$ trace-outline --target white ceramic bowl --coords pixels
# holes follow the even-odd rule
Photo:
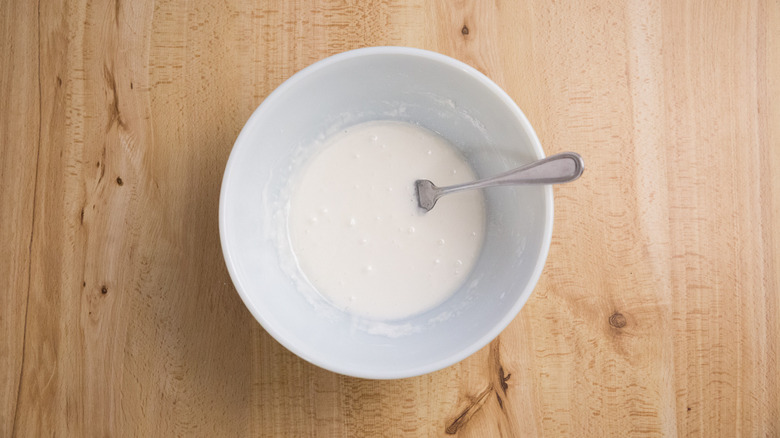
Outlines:
[[[455,364],[489,343],[512,321],[529,297],[541,273],[550,243],[553,219],[553,199],[551,186],[504,187],[485,191],[487,215],[486,241],[476,267],[462,289],[435,309],[400,321],[378,322],[360,319],[338,310],[319,297],[297,274],[286,234],[286,209],[290,178],[314,146],[339,129],[364,121],[385,119],[412,122],[440,134],[460,150],[480,177],[488,177],[544,156],[540,143],[526,117],[504,91],[476,69],[444,55],[417,49],[394,47],[377,47],[344,52],[318,62],[298,72],[269,95],[248,120],[235,143],[224,173],[220,199],[220,234],[225,261],[236,288],[251,313],[276,340],[303,359],[334,372],[358,377],[388,379],[420,375]]]

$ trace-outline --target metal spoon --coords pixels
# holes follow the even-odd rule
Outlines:
[[[430,180],[419,180],[415,182],[419,206],[427,211],[431,210],[441,196],[451,193],[472,189],[480,189],[495,186],[527,184],[555,184],[569,182],[578,179],[584,170],[584,161],[579,154],[572,152],[564,152],[527,164],[494,177],[467,183],[438,188]]]

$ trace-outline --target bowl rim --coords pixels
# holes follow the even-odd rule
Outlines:
[[[400,55],[425,58],[465,72],[490,90],[516,118],[528,136],[537,159],[545,158],[545,154],[534,130],[524,113],[507,93],[484,74],[463,62],[439,53],[416,48],[395,46],[378,46],[350,50],[320,60],[298,71],[271,92],[254,111],[243,127],[233,145],[226,165],[221,184],[219,206],[219,229],[221,246],[225,263],[234,286],[245,305],[260,324],[276,341],[301,358],[321,368],[344,375],[370,379],[397,379],[419,376],[443,369],[464,360],[493,341],[512,322],[529,298],[537,284],[543,270],[548,254],[552,235],[554,207],[552,186],[544,185],[545,215],[541,249],[530,277],[519,297],[512,305],[509,312],[476,341],[464,346],[442,359],[419,366],[388,371],[366,369],[311,355],[291,340],[282,336],[264,316],[247,294],[236,271],[234,257],[227,242],[226,219],[227,199],[226,195],[229,180],[237,161],[236,151],[249,143],[245,141],[250,129],[273,103],[284,96],[285,92],[307,77],[332,64],[359,57],[382,55]]]

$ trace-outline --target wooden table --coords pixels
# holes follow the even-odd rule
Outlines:
[[[780,436],[780,4],[776,1],[499,1],[489,2],[339,1],[7,0],[0,6],[0,158],[0,436],[145,436],[525,436]],[[548,154],[573,149],[585,156],[587,171],[577,183],[556,188],[554,238],[540,283],[520,314],[495,342],[461,363],[430,375],[397,381],[370,381],[340,376],[306,363],[276,343],[253,319],[235,292],[223,263],[217,229],[217,208],[222,172],[236,135],[255,107],[286,78],[312,62],[349,49],[376,45],[414,46],[444,53],[473,65],[502,86],[527,114]]]

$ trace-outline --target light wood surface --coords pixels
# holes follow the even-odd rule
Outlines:
[[[406,0],[362,1],[4,0],[0,6],[0,386],[0,436],[445,436],[725,436],[772,437],[780,434],[780,4],[776,1],[443,1],[425,3]],[[585,156],[586,172],[578,182],[556,188],[554,238],[541,281],[522,312],[494,343],[461,363],[430,375],[397,381],[368,381],[337,375],[310,365],[281,347],[255,322],[235,292],[222,260],[217,229],[217,206],[222,172],[236,135],[255,107],[291,74],[313,62],[344,50],[373,45],[406,45],[437,51],[474,65],[504,88],[528,116],[548,154],[573,149]]]

